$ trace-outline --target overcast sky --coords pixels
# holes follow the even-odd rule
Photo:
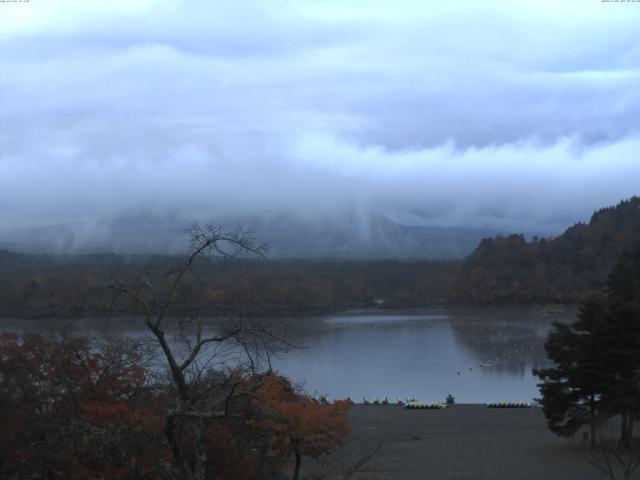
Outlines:
[[[40,225],[101,220],[146,213],[189,219],[227,215],[295,213],[311,217],[351,209],[382,212],[405,222],[551,231],[588,218],[593,210],[640,192],[640,3],[604,3],[599,0],[457,1],[239,0],[229,1],[33,0],[27,3],[0,2],[0,231]]]

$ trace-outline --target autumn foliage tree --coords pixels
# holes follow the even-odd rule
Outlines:
[[[463,261],[457,276],[450,289],[450,299],[457,302],[485,304],[504,303],[581,303],[605,287],[608,274],[624,251],[634,249],[640,242],[640,197],[635,196],[614,206],[597,210],[587,224],[579,223],[569,228],[561,235],[555,238],[526,240],[522,235],[499,236],[482,240],[473,253]]]
[[[159,434],[158,409],[162,401],[148,378],[149,372],[144,368],[141,350],[131,341],[123,340],[107,344],[92,342],[82,338],[51,339],[38,336],[21,337],[5,333],[0,336],[0,477],[7,478],[85,479],[90,478],[132,479],[161,478],[157,460],[164,455]]]
[[[337,401],[332,404],[322,404],[306,395],[299,394],[287,378],[272,374],[267,377],[252,402],[252,417],[249,423],[253,428],[264,433],[270,440],[270,446],[282,456],[295,459],[293,479],[298,480],[302,456],[317,458],[332,451],[342,443],[350,433],[350,429],[347,417],[351,402],[345,400]]]
[[[22,337],[6,333],[0,335],[0,454],[0,478],[101,479],[144,479],[185,478],[175,474],[173,446],[178,446],[187,463],[194,464],[198,451],[198,438],[188,423],[177,425],[174,443],[166,441],[166,426],[176,394],[172,384],[157,378],[147,366],[140,346],[121,338],[117,342],[93,341],[78,337],[53,339],[36,336]],[[331,405],[322,405],[294,389],[289,380],[270,371],[262,374],[248,375],[239,368],[211,374],[201,388],[221,389],[223,385],[238,392],[252,392],[241,396],[226,396],[229,402],[215,422],[203,420],[204,477],[224,480],[277,478],[281,471],[295,459],[294,478],[298,478],[302,456],[316,458],[337,448],[349,434],[347,415],[350,403],[340,400]]]

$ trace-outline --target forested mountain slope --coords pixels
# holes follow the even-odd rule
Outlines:
[[[640,244],[640,196],[621,201],[618,205],[595,211],[588,224],[579,223],[571,227],[558,237],[547,239],[536,239],[528,243],[522,235],[499,236],[482,240],[478,247],[462,264],[459,273],[450,290],[451,302],[482,303],[556,302],[569,303],[580,301],[594,291],[601,289],[614,262],[623,251],[631,249]]]

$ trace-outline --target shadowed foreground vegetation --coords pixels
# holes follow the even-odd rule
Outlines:
[[[47,338],[36,336],[21,338],[12,334],[0,334],[0,417],[3,427],[0,431],[0,478],[14,479],[31,478],[64,479],[152,479],[175,478],[262,479],[277,478],[299,464],[302,456],[316,457],[335,448],[350,433],[346,415],[351,403],[339,401],[331,405],[321,405],[297,390],[284,378],[270,371],[258,374],[238,368],[203,372],[189,383],[188,409],[181,399],[174,384],[150,368],[144,345],[130,340],[98,341],[80,337]],[[201,429],[204,441],[201,448],[196,441]],[[196,425],[187,420],[198,415]],[[206,401],[206,409],[198,405]]]

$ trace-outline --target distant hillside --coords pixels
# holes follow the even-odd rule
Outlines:
[[[276,220],[251,222],[258,238],[270,244],[270,258],[308,258],[395,259],[459,259],[469,255],[484,236],[498,234],[496,230],[473,228],[448,228],[432,226],[406,225],[396,222],[381,214],[371,214],[364,217],[347,216],[312,222],[288,217],[282,217]]]
[[[568,229],[560,236],[552,239],[536,239],[528,243],[522,235],[501,236],[483,239],[473,253],[463,262],[459,273],[450,290],[450,300],[455,303],[493,303],[550,302],[571,303],[579,301],[604,286],[606,277],[615,260],[623,250],[633,248],[640,243],[640,197],[633,197],[615,206],[601,209],[593,214],[588,224],[579,223]]]
[[[380,298],[384,301],[383,307],[396,308],[443,304],[447,301],[448,288],[455,276],[457,261],[345,260],[282,259],[278,260],[240,259],[235,261],[204,263],[197,264],[197,276],[186,280],[184,287],[201,311],[207,314],[258,315],[286,315],[319,314],[353,308],[371,307],[380,308]],[[114,312],[105,311],[104,298],[95,295],[94,286],[107,283],[114,277],[126,277],[138,273],[150,259],[160,273],[174,266],[175,257],[158,256],[102,254],[90,255],[49,255],[19,254],[0,249],[0,317],[70,317],[109,314]],[[119,312],[117,304],[112,306]]]
[[[449,228],[419,225],[405,225],[380,214],[374,213],[357,215],[347,211],[336,215],[311,219],[288,215],[282,215],[268,218],[254,217],[208,219],[232,229],[238,226],[250,229],[259,242],[269,244],[269,258],[396,259],[454,259],[468,256],[483,237],[495,235],[500,231],[484,228]],[[170,217],[163,218],[141,215],[107,222],[81,223],[26,229],[0,233],[0,248],[32,253],[50,253],[63,254],[103,252],[128,253],[157,253],[164,254],[181,252],[188,248],[187,237],[183,231],[192,221]]]

